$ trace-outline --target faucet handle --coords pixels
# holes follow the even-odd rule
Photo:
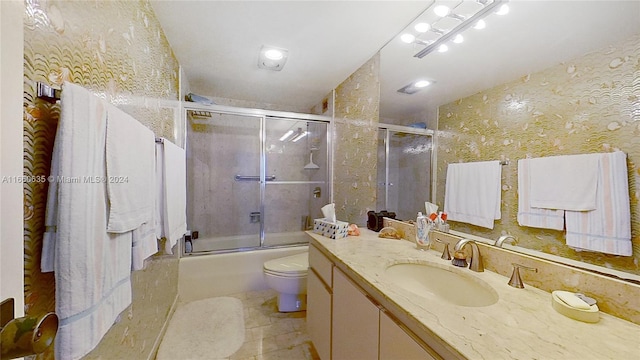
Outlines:
[[[512,263],[513,267],[513,271],[510,279],[508,283],[508,285],[509,285],[516,288],[524,288],[524,285],[520,276],[519,270],[520,268],[531,271],[538,272],[537,268],[528,267],[520,264],[514,263]]]
[[[448,242],[443,241],[437,238],[436,237],[436,242],[444,244],[444,248],[441,257],[441,259],[447,260],[451,260],[452,258],[449,251],[449,246]]]

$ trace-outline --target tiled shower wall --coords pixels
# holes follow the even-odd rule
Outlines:
[[[174,141],[174,109],[157,106],[136,106],[136,100],[151,99],[150,104],[157,104],[153,99],[178,100],[178,64],[148,1],[51,1],[25,0],[24,22],[24,176],[49,175],[52,148],[61,107],[36,99],[35,82],[39,81],[58,87],[65,81],[77,83],[121,107],[159,135]],[[132,273],[133,303],[88,358],[145,358],[149,356],[177,293],[178,259],[173,257],[157,257],[148,262],[146,269]],[[40,262],[44,225],[47,184],[27,183],[24,188],[25,312],[31,316],[55,310],[55,290],[53,273],[40,273]],[[53,351],[48,351],[37,358],[53,359]]]
[[[377,54],[340,84],[335,91],[335,119],[336,127],[334,136],[335,144],[333,182],[334,180],[334,197],[337,219],[343,221],[365,226],[367,218],[366,214],[368,210],[374,210],[376,205],[377,177],[377,128],[379,120],[379,80],[380,58]]]
[[[640,214],[638,204],[640,196],[640,168],[636,165],[640,160],[640,36],[636,35],[621,42],[536,73],[524,74],[520,79],[489,89],[439,108],[437,162],[437,202],[441,207],[444,202],[444,188],[448,163],[510,159],[510,164],[502,167],[502,219],[497,221],[493,230],[455,222],[451,228],[494,239],[505,233],[514,234],[519,240],[519,245],[544,252],[640,275]],[[517,160],[524,158],[614,151],[623,150],[628,157],[632,231],[634,256],[624,257],[588,252],[576,252],[566,246],[563,232],[525,227],[520,227],[517,222]]]

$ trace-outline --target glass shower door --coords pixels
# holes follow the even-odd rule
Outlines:
[[[406,220],[414,219],[419,211],[424,212],[424,202],[431,200],[431,173],[432,137],[428,135],[385,129],[380,129],[378,147],[378,173],[377,210],[388,210],[396,213],[397,219]]]
[[[208,251],[233,250],[259,247],[261,228],[261,144],[260,140],[262,117],[204,111],[189,111],[187,135],[187,213],[188,229],[199,232],[199,238],[192,242],[193,253]]]
[[[265,145],[266,173],[274,180],[265,182],[264,209],[264,239],[263,246],[268,247],[289,245],[308,242],[308,236],[303,232],[313,226],[313,219],[322,217],[320,208],[329,202],[328,171],[327,123],[318,121],[310,121],[298,119],[267,117],[265,121]]]

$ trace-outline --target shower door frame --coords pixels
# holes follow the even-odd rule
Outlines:
[[[434,137],[435,132],[431,129],[424,129],[392,124],[378,123],[378,130],[385,130],[385,135],[384,139],[385,145],[385,170],[384,193],[385,198],[384,203],[387,208],[389,201],[389,161],[390,141],[391,137],[390,132],[411,134],[418,135],[422,135],[430,137],[432,146],[430,158],[430,171],[431,177],[429,181],[430,187],[430,202],[434,202],[435,196],[432,185],[434,176],[436,156],[434,149],[435,145],[434,141],[435,135]],[[378,210],[388,210],[386,209],[375,209]]]
[[[327,176],[327,185],[330,195],[330,202],[333,202],[333,183],[332,179],[333,173],[333,146],[334,120],[332,116],[319,115],[300,113],[249,108],[243,108],[219,105],[210,105],[188,102],[181,102],[181,110],[184,133],[183,142],[185,151],[187,149],[188,137],[187,139],[188,111],[206,111],[231,115],[250,116],[259,118],[260,124],[259,132],[260,150],[259,163],[260,169],[259,179],[260,204],[259,208],[261,216],[259,237],[260,241],[259,246],[253,247],[241,247],[232,249],[216,250],[211,250],[194,253],[186,253],[184,247],[184,241],[181,242],[180,256],[204,255],[208,254],[221,253],[240,252],[253,250],[285,247],[294,246],[298,246],[301,244],[265,246],[265,226],[264,215],[265,211],[266,179],[266,124],[267,118],[319,122],[327,123],[327,164],[331,164],[326,168]],[[303,183],[301,182],[291,182],[294,183]]]

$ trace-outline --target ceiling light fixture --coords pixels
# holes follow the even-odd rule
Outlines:
[[[434,83],[433,81],[427,80],[421,79],[423,80],[418,80],[411,83],[397,90],[397,92],[398,92],[411,95],[425,88]]]
[[[288,58],[288,50],[286,49],[263,45],[260,50],[259,54],[258,65],[259,68],[277,71],[281,71],[285,64]]]
[[[440,18],[432,23],[420,22],[414,26],[415,31],[422,33],[431,32],[440,36],[436,39],[427,41],[420,39],[420,33],[416,36],[407,32],[400,37],[405,43],[417,43],[426,47],[413,56],[421,58],[434,51],[444,52],[448,49],[447,42],[461,43],[464,39],[460,33],[471,27],[478,29],[483,29],[486,25],[483,18],[494,13],[502,15],[508,13],[509,9],[507,4],[508,0],[476,0],[475,5],[479,10],[470,11],[463,4],[468,3],[462,1],[454,7],[450,8],[444,5],[437,5],[433,8],[433,12]],[[442,23],[443,30],[435,27],[442,18],[451,18],[461,21],[458,25],[448,30]]]

